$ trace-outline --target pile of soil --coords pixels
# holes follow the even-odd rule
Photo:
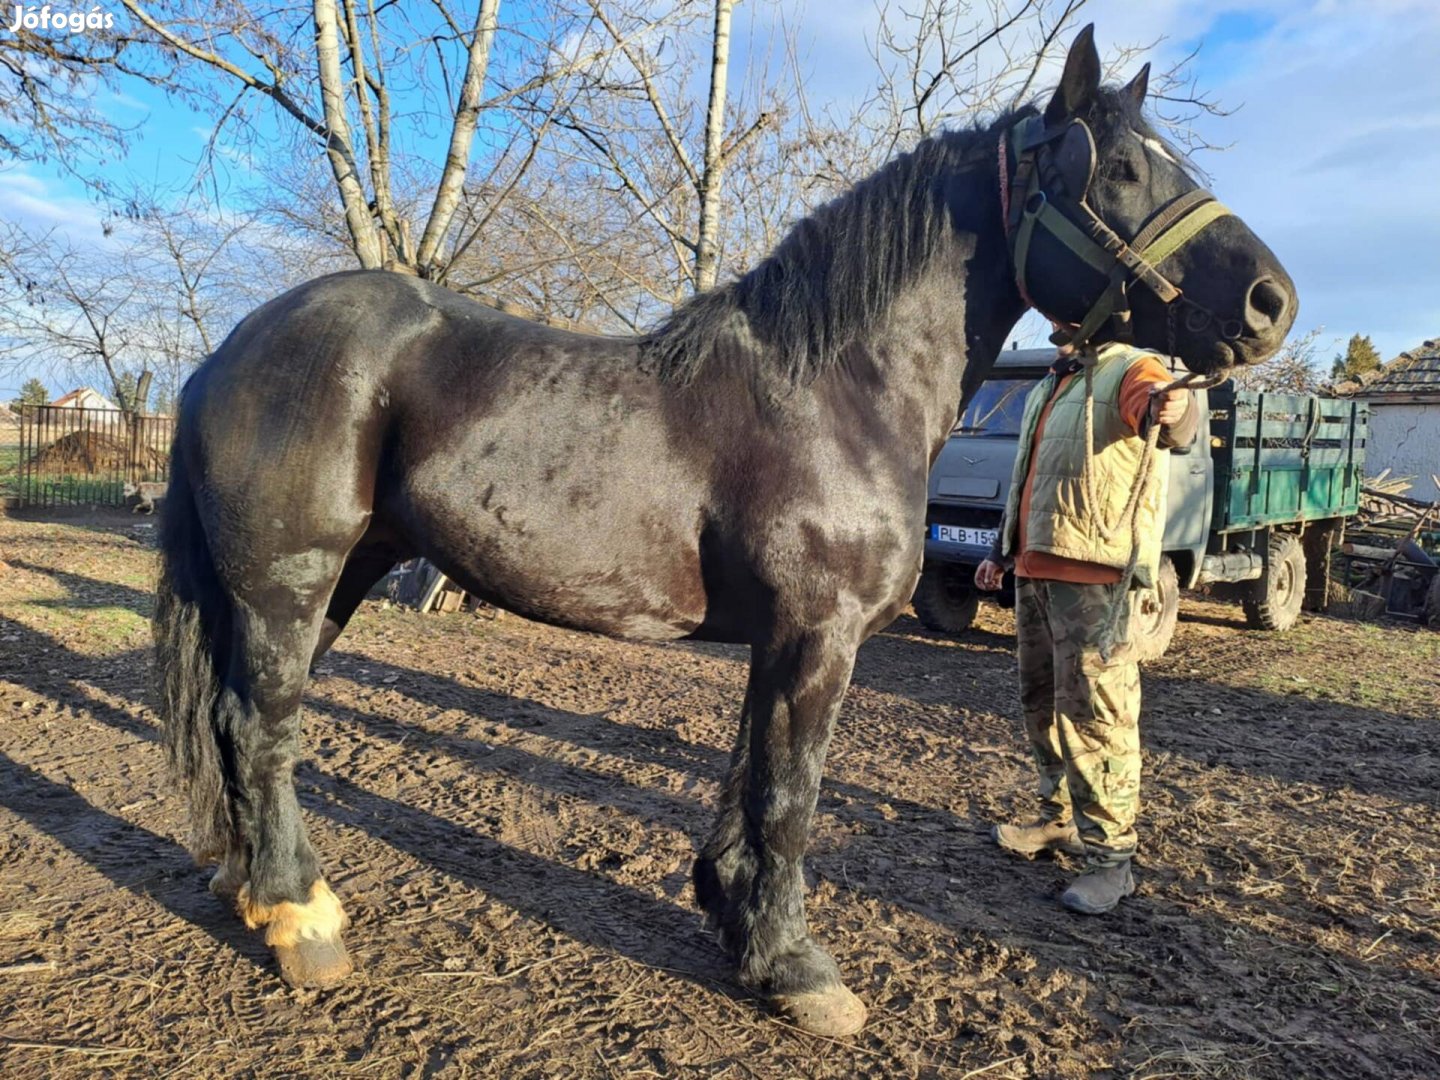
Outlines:
[[[32,457],[31,464],[38,472],[70,474],[128,473],[135,471],[144,476],[161,475],[166,467],[166,453],[153,447],[142,445],[135,448],[136,461],[131,461],[131,440],[92,431],[76,431],[62,436]]]

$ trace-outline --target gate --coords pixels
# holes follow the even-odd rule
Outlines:
[[[21,507],[84,506],[122,506],[125,483],[168,481],[169,451],[174,428],[174,417],[131,414],[116,410],[27,405],[20,407],[20,437],[15,484]]]

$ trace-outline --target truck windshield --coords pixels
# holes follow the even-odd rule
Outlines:
[[[981,385],[961,416],[951,434],[969,436],[1019,436],[1026,394],[1039,380],[1035,378],[990,379]]]

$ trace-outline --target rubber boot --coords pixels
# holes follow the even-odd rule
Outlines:
[[[1045,851],[1063,851],[1070,854],[1083,855],[1085,850],[1074,824],[1039,819],[1022,824],[999,824],[992,827],[991,836],[996,844],[1006,850],[1032,858]]]
[[[1091,866],[1074,881],[1061,897],[1062,904],[1070,910],[1089,915],[1100,915],[1112,911],[1122,899],[1135,892],[1135,883],[1128,859],[1118,864]]]

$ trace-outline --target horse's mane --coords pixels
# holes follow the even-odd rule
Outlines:
[[[924,140],[795,224],[770,255],[739,278],[689,299],[640,340],[645,366],[667,381],[688,382],[719,349],[770,358],[792,382],[805,382],[833,364],[843,347],[870,325],[925,265],[950,227],[943,178],[959,170],[995,161],[995,131],[1018,114],[1011,114],[984,128],[946,132]]]
[[[770,255],[741,277],[687,300],[640,340],[642,364],[667,382],[687,383],[722,349],[754,363],[766,356],[793,383],[805,382],[834,364],[843,348],[867,329],[926,264],[949,229],[944,176],[979,165],[994,167],[998,132],[1039,110],[1033,105],[1004,114],[989,123],[928,138],[795,224]],[[1103,87],[1086,116],[1101,141],[1125,124],[1144,135],[1160,138],[1128,95]]]

